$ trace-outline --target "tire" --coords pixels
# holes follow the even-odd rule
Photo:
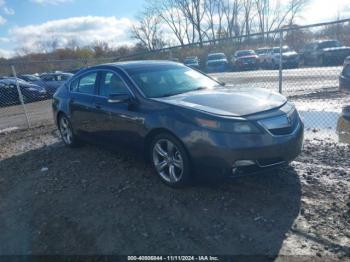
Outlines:
[[[189,184],[191,180],[190,173],[191,170],[190,165],[190,160],[188,154],[186,150],[182,144],[177,138],[170,134],[166,133],[161,133],[154,138],[151,143],[149,151],[151,161],[154,168],[158,176],[162,182],[171,187],[177,188],[185,186]]]
[[[317,61],[317,65],[322,67],[323,66],[325,65],[324,61],[324,57],[323,56],[319,56],[321,57],[318,57]]]
[[[66,146],[73,148],[78,147],[80,144],[78,139],[74,133],[73,130],[71,123],[67,116],[63,114],[61,114],[58,119],[58,129],[60,133],[62,140]]]

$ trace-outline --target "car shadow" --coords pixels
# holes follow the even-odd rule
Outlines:
[[[298,175],[294,169],[290,167],[232,180],[222,180],[217,183],[202,183],[182,189],[173,189],[163,185],[148,165],[133,154],[126,154],[120,149],[112,152],[99,147],[89,145],[76,149],[65,148],[61,143],[51,145],[0,161],[0,251],[0,255],[22,254],[78,254],[82,255],[97,254],[161,254],[165,255],[196,254],[239,255],[261,255],[276,256],[299,213],[301,193],[301,187]]]

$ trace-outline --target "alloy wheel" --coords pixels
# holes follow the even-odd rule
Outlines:
[[[160,139],[154,144],[153,151],[153,162],[156,170],[163,180],[169,183],[173,184],[179,182],[182,178],[184,170],[184,161],[180,151],[174,143],[167,139]]]
[[[73,141],[73,133],[70,127],[70,124],[68,119],[66,119],[68,118],[64,116],[60,118],[59,127],[60,132],[63,140],[67,145],[71,145]]]

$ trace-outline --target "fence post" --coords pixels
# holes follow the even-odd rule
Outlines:
[[[279,63],[279,93],[282,94],[283,90],[282,91],[283,85],[283,63],[282,59],[283,37],[283,30],[280,30],[279,37],[280,47],[280,51],[279,58],[280,56]]]
[[[18,94],[19,95],[19,99],[23,109],[25,116],[28,128],[30,128],[30,123],[28,115],[25,104],[23,99],[23,95],[20,88],[19,84],[17,80],[17,76],[15,68],[12,64],[11,66],[13,75],[15,78],[16,85]]]

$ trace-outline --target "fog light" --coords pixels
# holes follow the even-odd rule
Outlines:
[[[236,161],[235,164],[236,167],[242,167],[251,166],[256,164],[255,161],[249,160],[238,160],[240,161]]]

